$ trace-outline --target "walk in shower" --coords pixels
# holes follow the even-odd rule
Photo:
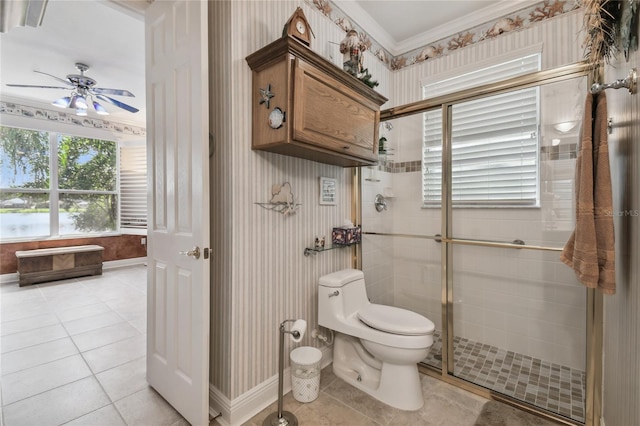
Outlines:
[[[363,233],[360,257],[371,302],[403,307],[424,315],[435,323],[437,338],[421,370],[453,381],[464,387],[549,415],[571,425],[585,423],[589,415],[587,399],[588,332],[593,295],[578,282],[572,270],[560,261],[560,251],[574,228],[573,197],[574,173],[587,79],[585,65],[578,64],[557,70],[530,73],[507,80],[507,84],[490,84],[436,95],[424,101],[383,111],[381,129],[383,153],[377,166],[365,168],[356,173],[360,188],[360,210]],[[382,197],[387,210],[374,208]]]

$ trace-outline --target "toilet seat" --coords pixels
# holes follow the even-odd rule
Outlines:
[[[426,335],[433,334],[435,327],[434,323],[428,319],[414,312],[404,309],[386,305],[373,304],[370,304],[358,311],[357,316],[360,321],[370,327],[388,333],[409,336]]]

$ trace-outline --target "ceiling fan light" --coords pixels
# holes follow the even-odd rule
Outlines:
[[[86,110],[88,106],[86,102],[86,100],[83,95],[74,94],[71,98],[70,105],[69,103],[69,108],[76,109],[84,109]]]
[[[77,108],[76,111],[76,115],[81,116],[87,116],[87,109],[85,108]]]
[[[76,108],[86,110],[88,107],[86,100],[83,95],[79,95],[76,97],[75,104]]]
[[[62,108],[68,108],[71,101],[71,98],[69,97],[64,97],[58,99],[53,102],[52,101],[52,105]]]
[[[109,115],[108,111],[100,104],[98,102],[94,101],[93,104],[95,110],[97,114],[102,115]]]

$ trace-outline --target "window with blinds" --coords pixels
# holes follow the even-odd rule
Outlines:
[[[539,88],[529,88],[474,100],[454,105],[452,115],[452,200],[454,206],[537,206],[539,198],[539,142],[538,133],[539,111]],[[540,70],[540,54],[536,53],[450,78],[423,85],[423,98],[429,98],[507,79],[519,75]],[[442,146],[442,110],[424,113],[423,164],[423,206],[428,207],[439,206],[441,202]]]
[[[147,173],[146,148],[143,144],[138,146],[121,146],[120,151],[120,225],[121,230],[132,229],[147,229]]]

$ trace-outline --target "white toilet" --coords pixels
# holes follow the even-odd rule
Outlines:
[[[345,269],[321,277],[319,281],[318,298],[318,324],[336,332],[333,354],[333,372],[341,379],[389,405],[402,410],[418,410],[424,403],[417,364],[426,357],[433,343],[434,324],[428,319],[414,312],[390,306],[373,304],[368,301],[363,271],[352,269]]]

